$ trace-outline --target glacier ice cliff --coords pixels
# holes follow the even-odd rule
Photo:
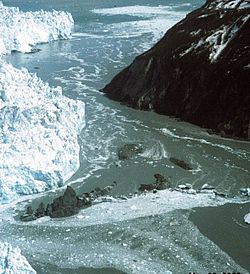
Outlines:
[[[16,7],[5,7],[0,0],[0,30],[1,28],[0,37],[0,54],[5,54],[12,51],[27,52],[32,52],[38,43],[45,43],[53,40],[70,38],[74,23],[74,21],[71,14],[67,12],[52,10],[54,11],[48,12],[43,10],[34,12],[22,12]]]
[[[62,95],[61,87],[52,88],[35,75],[30,73],[25,69],[16,69],[11,65],[7,64],[0,60],[0,181],[0,203],[5,203],[16,198],[20,195],[40,192],[60,186],[79,168],[79,146],[76,138],[84,125],[85,108],[83,102],[72,100]],[[65,39],[70,38],[74,22],[70,13],[59,11],[45,12],[47,11],[23,12],[15,7],[5,7],[0,1],[0,55],[7,54],[12,51],[29,52],[34,51],[36,44],[47,42],[58,39]]]
[[[3,274],[35,274],[36,272],[30,265],[27,260],[21,253],[20,249],[16,247],[16,248],[13,247],[9,244],[0,242],[0,273]]]
[[[23,194],[30,194],[40,192],[60,186],[76,171],[79,166],[79,148],[77,137],[84,125],[85,109],[84,102],[70,99],[62,95],[62,90],[60,87],[52,88],[38,77],[34,74],[30,74],[26,69],[16,69],[11,64],[2,63],[0,66],[0,159],[2,159],[0,163],[0,203],[8,202],[11,197],[12,200]]]

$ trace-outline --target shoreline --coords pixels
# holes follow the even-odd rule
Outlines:
[[[97,268],[81,267],[76,269],[74,268],[61,268],[55,265],[49,264],[44,264],[38,263],[34,261],[30,260],[30,263],[32,266],[37,272],[37,274],[69,274],[67,273],[76,274],[126,274],[126,272],[121,271],[114,268]]]
[[[244,215],[249,213],[250,205],[250,201],[243,204],[239,204],[229,203],[221,206],[215,207],[201,207],[193,209],[189,217],[189,219],[199,230],[202,234],[212,241],[217,245],[232,258],[235,262],[248,271],[250,271],[250,263],[249,259],[250,255],[250,225],[244,223]],[[221,269],[220,271],[229,271],[226,269]]]

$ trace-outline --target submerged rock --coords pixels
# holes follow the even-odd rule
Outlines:
[[[249,36],[250,22],[249,18],[250,6],[248,0],[234,1],[233,5],[229,5],[227,0],[207,0],[203,6],[187,15],[183,20],[167,31],[164,37],[151,49],[136,58],[133,63],[118,74],[113,79],[103,90],[109,98],[119,101],[133,107],[145,110],[154,110],[158,113],[176,117],[212,130],[225,136],[250,138],[250,116],[249,107],[250,103],[249,84],[250,73],[249,60],[250,56],[249,45]]]
[[[125,145],[121,147],[118,151],[118,156],[119,160],[126,160],[130,159],[143,152],[143,149],[141,145],[139,144],[125,144]]]
[[[183,160],[182,160],[172,157],[171,156],[169,160],[171,160],[169,161],[180,167],[183,169],[188,170],[192,170],[192,167],[187,163]]]

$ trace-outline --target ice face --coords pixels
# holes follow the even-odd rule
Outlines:
[[[0,164],[0,202],[8,202],[9,198],[13,199],[19,195],[36,193],[60,186],[76,171],[79,166],[79,146],[77,141],[77,137],[84,125],[84,121],[85,111],[83,102],[72,100],[62,95],[62,91],[60,87],[54,88],[50,87],[34,74],[30,74],[26,69],[16,69],[11,65],[4,63],[0,67],[0,157],[2,160]]]
[[[0,30],[1,28],[0,37],[0,55],[3,54],[11,52],[9,51],[31,52],[34,48],[36,44],[41,43],[45,43],[53,40],[62,39],[66,39],[70,37],[71,33],[74,23],[73,19],[70,13],[61,11],[56,11],[48,12],[43,10],[35,12],[23,12],[18,9],[20,8],[12,7],[5,7],[0,1]]]
[[[21,252],[19,248],[14,248],[9,244],[0,242],[0,273],[17,274],[17,273],[22,274],[35,274],[36,272],[30,265],[25,257],[21,255]]]

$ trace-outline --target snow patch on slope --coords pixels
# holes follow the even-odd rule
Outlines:
[[[35,274],[36,272],[30,265],[27,260],[23,255],[22,257],[21,250],[18,248],[14,248],[9,244],[0,242],[0,273],[7,274]]]
[[[9,199],[15,199],[19,195],[36,193],[60,186],[68,179],[72,176],[79,166],[79,146],[77,140],[77,136],[84,125],[85,108],[83,102],[72,100],[62,95],[62,90],[60,87],[54,88],[50,87],[34,74],[30,74],[26,69],[19,70],[8,64],[4,63],[0,67],[0,158],[5,160],[0,162],[0,202],[8,202]]]
[[[250,8],[250,4],[249,0],[216,0],[218,1],[214,1],[208,5],[208,8],[217,9],[231,9],[240,8],[238,9]]]
[[[199,32],[197,32],[197,39],[199,41],[193,42],[191,46],[182,52],[180,54],[181,57],[193,51],[197,52],[201,51],[205,48],[208,48],[210,52],[209,57],[210,61],[212,62],[216,62],[217,60],[221,55],[223,51],[228,45],[237,35],[239,31],[249,19],[250,15],[247,15],[240,18],[235,22],[234,22],[230,25],[225,25],[220,28],[221,29],[216,29],[212,31],[208,34],[202,38],[199,37]],[[193,37],[194,35],[196,32],[192,32]]]
[[[24,12],[20,11],[18,7],[5,7],[0,1],[0,30],[1,28],[0,37],[0,55],[8,53],[11,51],[30,52],[34,50],[35,45],[39,43],[45,43],[53,40],[62,39],[66,39],[70,38],[72,30],[74,23],[74,21],[70,13],[61,11],[56,11],[48,12],[43,10],[34,12]]]

